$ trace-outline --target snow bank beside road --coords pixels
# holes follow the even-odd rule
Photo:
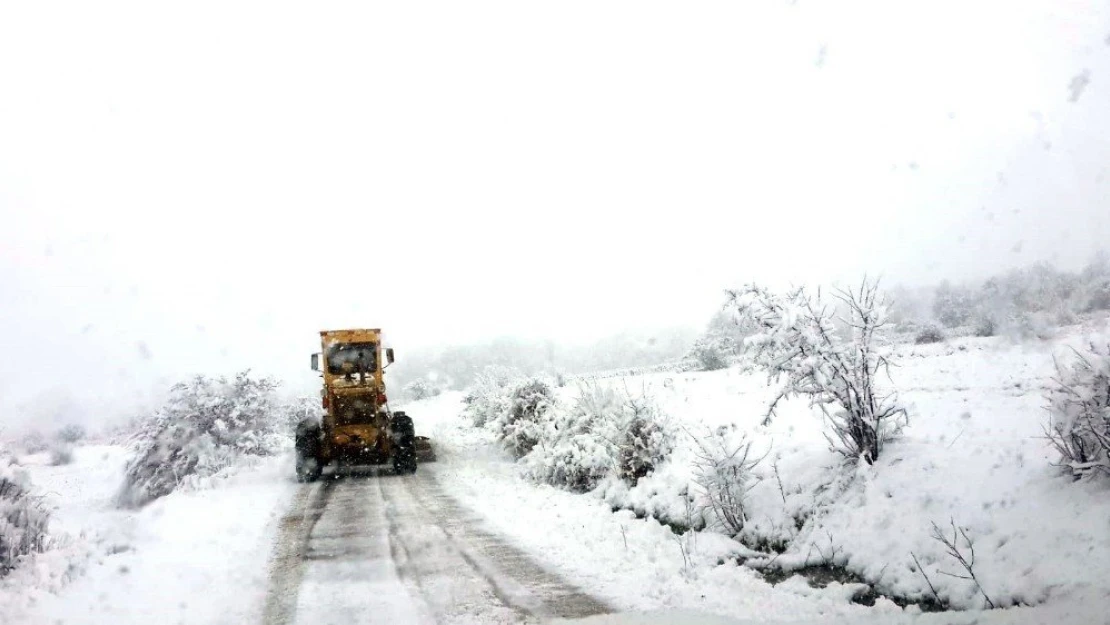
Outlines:
[[[523,484],[516,474],[516,466],[507,461],[488,463],[489,452],[478,448],[452,445],[443,463],[433,469],[447,492],[485,517],[493,530],[506,536],[567,577],[600,598],[625,610],[657,610],[673,608],[693,608],[721,614],[757,614],[782,620],[831,614],[862,615],[869,609],[850,604],[841,594],[818,591],[807,596],[779,591],[761,580],[754,571],[729,563],[718,566],[718,562],[747,551],[740,545],[720,535],[704,533],[680,537],[653,520],[637,520],[628,510],[614,513],[603,502],[546,486]]]
[[[113,623],[119,625],[180,622],[193,624],[257,622],[265,599],[269,557],[277,524],[297,486],[291,475],[292,460],[286,456],[267,458],[212,484],[210,489],[176,492],[137,511],[119,511],[113,505],[127,455],[121,447],[78,447],[74,464],[58,467],[30,464],[32,479],[55,512],[56,527],[87,548],[90,558],[82,563],[84,571],[62,588],[20,587],[0,597],[0,621],[13,624],[62,623],[69,625]]]
[[[486,516],[493,526],[572,579],[618,606],[638,610],[691,609],[758,620],[844,618],[853,623],[882,614],[881,622],[897,622],[894,617],[932,622],[1097,623],[1110,607],[1110,504],[1104,485],[1074,483],[1051,466],[1054,456],[1043,439],[1043,389],[1052,371],[1052,354],[1079,338],[1071,335],[1051,344],[1019,345],[1000,339],[967,338],[929,346],[899,346],[902,365],[891,373],[912,415],[904,439],[892,444],[876,466],[845,473],[823,437],[820,415],[802,402],[788,402],[768,428],[759,425],[771,394],[764,379],[733,369],[708,373],[655,374],[605,382],[652,395],[679,424],[691,432],[733,423],[756,438],[759,452],[771,449],[751,498],[753,534],[781,535],[791,546],[776,562],[791,568],[830,554],[835,563],[879,583],[882,591],[923,598],[930,594],[909,553],[915,552],[944,598],[961,607],[982,606],[982,597],[972,583],[940,573],[963,571],[929,535],[933,521],[945,529],[952,518],[976,541],[976,569],[985,590],[998,605],[1041,604],[1037,607],[914,617],[881,598],[877,608],[854,606],[836,589],[817,590],[789,582],[772,588],[749,569],[716,563],[745,550],[740,544],[710,532],[681,538],[651,520],[635,520],[629,512],[610,513],[610,504],[680,515],[685,507],[678,493],[692,481],[691,444],[683,442],[668,462],[634,489],[607,489],[585,497],[520,480],[518,467],[496,449],[486,433],[467,427],[458,394],[410,406],[409,413],[432,428],[445,460],[437,470],[457,497]],[[804,527],[795,526],[794,512],[802,512]]]

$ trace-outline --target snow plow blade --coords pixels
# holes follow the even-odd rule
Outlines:
[[[424,436],[415,436],[415,443],[416,459],[418,463],[433,462],[436,460],[436,456],[435,451],[430,439]]]

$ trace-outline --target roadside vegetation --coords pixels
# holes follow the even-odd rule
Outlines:
[[[304,417],[318,414],[318,403],[304,398],[284,399],[278,395],[279,382],[270,378],[252,376],[248,370],[230,378],[197,376],[172,387],[167,401],[160,409],[139,423],[128,443],[135,453],[127,468],[116,502],[120,507],[138,507],[183,487],[195,487],[251,459],[276,453],[291,446],[292,427]]]
[[[525,479],[601,498],[614,508],[657,520],[678,532],[709,530],[735,539],[745,547],[737,561],[766,575],[773,584],[798,572],[823,585],[833,581],[860,587],[856,600],[874,602],[877,596],[925,610],[991,608],[1036,604],[1045,597],[990,574],[1004,568],[1006,538],[984,549],[983,530],[956,517],[927,512],[932,495],[917,495],[919,503],[898,513],[898,524],[881,531],[904,531],[921,537],[895,561],[880,562],[853,552],[863,529],[841,527],[826,520],[858,505],[872,482],[898,484],[912,500],[917,477],[904,473],[905,449],[898,444],[915,418],[914,406],[903,403],[891,372],[899,367],[898,357],[966,353],[970,341],[989,339],[999,346],[1058,338],[1062,326],[1071,325],[1068,336],[1083,335],[1082,322],[1097,327],[1110,309],[1110,265],[1102,255],[1074,274],[1041,264],[971,285],[943,284],[928,292],[893,289],[894,300],[871,281],[827,294],[800,288],[779,293],[755,284],[728,291],[725,305],[683,357],[710,376],[764,377],[769,398],[754,428],[735,424],[706,428],[675,420],[649,392],[630,393],[621,378],[581,378],[562,385],[552,377],[527,376],[501,366],[479,373],[466,398],[465,416],[473,426],[488,431],[517,462]],[[1013,394],[1043,397],[1043,432],[1026,432],[1054,452],[1053,465],[1077,481],[1110,479],[1110,341],[1097,339],[1082,346],[1057,350],[1054,378],[1032,389],[1015,382]],[[813,454],[811,427],[818,427],[831,456]],[[942,457],[964,432],[958,431],[942,446],[915,452]],[[998,449],[999,454],[1017,453],[1010,470],[1026,472],[1023,453]],[[789,426],[775,423],[784,406],[794,415]],[[622,465],[622,457],[637,457],[635,470]],[[670,388],[675,378],[665,377],[662,388]],[[1041,464],[1048,480],[1054,467]],[[1090,495],[1076,490],[1076,503]]]

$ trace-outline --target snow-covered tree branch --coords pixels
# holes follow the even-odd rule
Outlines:
[[[837,289],[834,295],[844,312],[838,314],[833,306],[823,301],[820,292],[812,296],[803,288],[796,288],[782,295],[756,285],[749,285],[729,293],[729,303],[755,332],[744,341],[745,355],[753,365],[766,371],[771,382],[781,384],[766,413],[764,424],[770,423],[781,400],[795,396],[805,397],[824,412],[831,429],[826,435],[832,448],[849,457],[859,458],[870,464],[878,458],[886,441],[897,435],[906,421],[906,411],[898,403],[894,393],[880,390],[878,380],[891,364],[881,352],[877,331],[886,324],[886,308],[876,283],[864,279],[857,290]]]

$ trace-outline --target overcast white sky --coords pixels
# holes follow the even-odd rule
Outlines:
[[[975,277],[1043,258],[1074,267],[1110,238],[1110,2],[1090,0],[607,2],[141,2],[0,2],[0,347],[0,407],[10,418],[28,398],[71,392],[82,405],[111,406],[163,377],[247,366],[311,383],[305,364],[321,327],[383,326],[398,348],[511,334],[571,339],[623,329],[704,322],[726,286],[751,279],[774,283],[855,279],[865,271],[908,283]]]

